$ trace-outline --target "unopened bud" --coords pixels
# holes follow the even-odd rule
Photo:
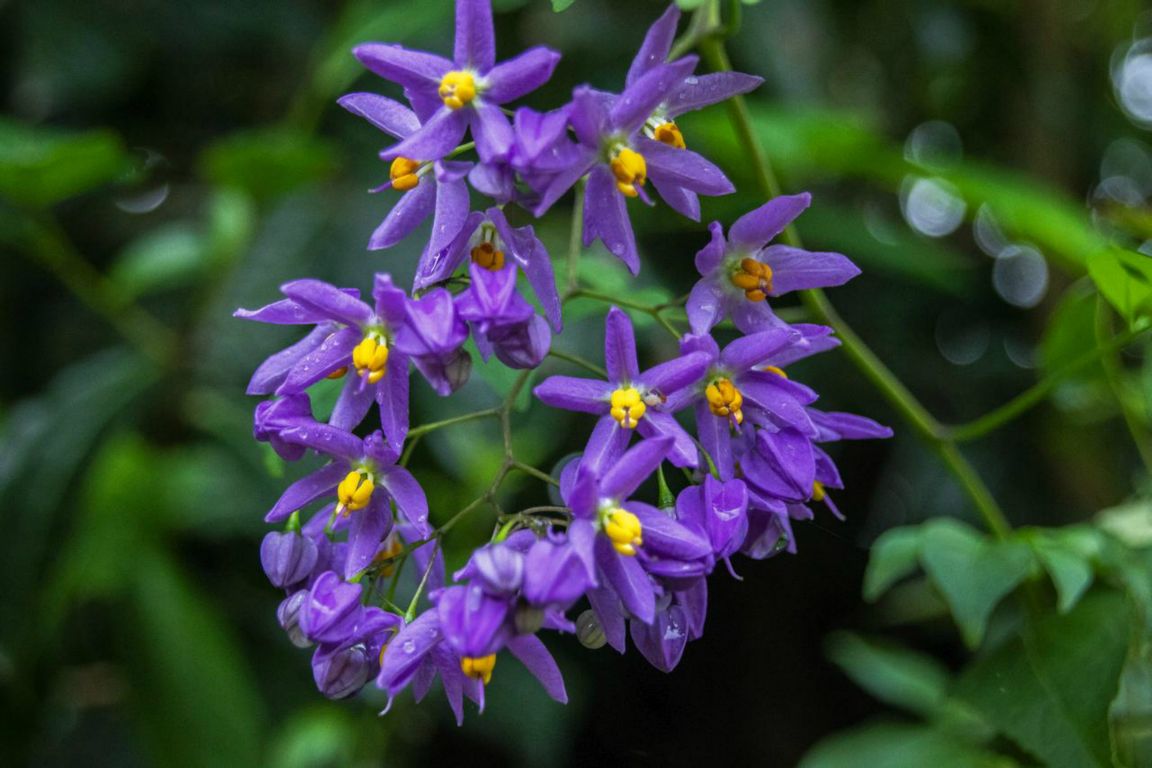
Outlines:
[[[300,590],[283,600],[277,610],[277,617],[280,624],[286,633],[291,643],[298,648],[309,648],[313,643],[308,640],[300,626],[299,615],[302,606],[308,597],[308,590]]]
[[[545,614],[542,608],[525,604],[521,604],[515,609],[514,621],[517,633],[523,635],[528,635],[536,633],[543,625]]]
[[[598,617],[593,610],[587,609],[578,616],[576,623],[577,629],[576,633],[579,641],[584,647],[594,650],[603,647],[606,643],[607,639]]]
[[[330,699],[340,699],[355,695],[369,680],[373,674],[373,666],[367,650],[364,645],[358,644],[339,651],[329,656],[313,661],[314,679],[319,690]]]

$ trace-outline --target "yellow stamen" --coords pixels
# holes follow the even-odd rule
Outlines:
[[[814,481],[812,495],[812,501],[820,502],[825,499],[826,493],[823,483],[819,481]]]
[[[462,672],[467,676],[481,680],[485,686],[490,682],[496,661],[496,655],[492,654],[484,657],[461,657],[460,663]]]
[[[772,373],[781,377],[785,379],[789,378],[785,371],[781,368],[776,366],[766,365],[761,368],[763,371]]]
[[[629,197],[635,197],[639,194],[636,185],[643,185],[646,180],[646,162],[643,155],[627,147],[621,147],[612,158],[610,164],[611,169],[617,181],[617,188],[623,194]]]
[[[655,140],[678,149],[686,149],[686,143],[680,130],[675,122],[669,121],[660,124],[654,129],[653,136]]]
[[[642,524],[636,515],[624,509],[618,507],[610,510],[605,516],[603,522],[603,531],[610,540],[614,549],[622,555],[635,556],[638,547],[642,545]]]
[[[417,186],[420,181],[416,173],[422,163],[415,160],[403,157],[397,157],[392,162],[390,168],[390,178],[394,189],[401,191],[407,191]]]
[[[638,390],[632,386],[615,390],[611,396],[611,405],[610,412],[613,418],[624,428],[634,429],[647,410],[647,406],[643,401]]]
[[[368,335],[352,351],[352,361],[359,376],[367,375],[369,384],[377,383],[384,377],[389,354],[389,350],[386,341],[373,335]]]
[[[721,378],[714,381],[707,386],[704,393],[712,413],[718,417],[731,418],[738,426],[743,422],[742,407],[743,397],[729,378]]]
[[[755,302],[764,301],[772,290],[772,280],[773,272],[770,266],[751,258],[745,258],[741,260],[739,269],[733,272],[730,279],[733,285],[743,290],[747,299]]]
[[[374,488],[374,483],[368,475],[359,471],[350,471],[337,487],[338,510],[346,513],[362,509],[369,504]]]
[[[347,372],[347,366],[343,366],[328,374],[326,378],[335,380],[343,377]]]
[[[477,92],[475,79],[472,73],[464,70],[454,70],[445,74],[441,81],[438,92],[444,104],[453,110],[457,110],[471,103],[476,96]]]
[[[505,260],[503,251],[497,249],[493,243],[489,242],[482,242],[471,249],[471,257],[473,262],[490,271],[499,271],[504,267]]]
[[[386,539],[386,545],[373,557],[373,564],[378,566],[380,575],[384,577],[390,577],[395,569],[395,562],[391,562],[404,551],[404,546],[399,537],[393,534]]]

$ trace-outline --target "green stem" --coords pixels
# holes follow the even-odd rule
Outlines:
[[[412,428],[408,433],[409,438],[422,436],[433,431],[458,424],[490,417],[498,417],[500,413],[500,408],[492,408],[479,411],[471,412],[439,421],[425,424]]]
[[[582,250],[582,240],[584,205],[584,189],[586,182],[582,177],[575,185],[574,198],[566,264],[565,298],[577,290],[579,280],[578,271],[578,263]]]
[[[517,461],[512,464],[512,468],[529,475],[547,484],[559,487],[559,484],[557,480],[541,470],[535,467],[522,462]]]
[[[679,340],[681,333],[676,328],[662,313],[666,305],[653,306],[639,303],[631,300],[581,288],[570,291],[567,298],[572,299],[584,298],[618,306],[647,314],[654,319],[675,338]]]
[[[1134,411],[1126,394],[1121,368],[1113,353],[1101,355],[1100,360],[1109,387],[1118,403],[1122,416],[1147,472],[1152,473],[1152,437],[1146,423],[1146,415]],[[1096,330],[1097,349],[1102,351],[1107,345],[1112,333],[1112,312],[1103,296],[1097,295]]]
[[[555,358],[578,366],[603,378],[607,378],[607,373],[605,369],[579,356],[552,349],[548,351],[548,355]]]

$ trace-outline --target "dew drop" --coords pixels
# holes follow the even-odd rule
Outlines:
[[[402,645],[402,649],[405,653],[410,654],[414,654],[416,647],[414,641],[408,638]]]

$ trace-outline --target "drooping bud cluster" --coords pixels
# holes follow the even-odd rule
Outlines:
[[[383,186],[401,197],[370,238],[369,249],[390,248],[434,217],[410,295],[377,273],[368,300],[357,291],[306,278],[281,285],[282,299],[236,316],[267,323],[309,327],[302,339],[268,358],[253,374],[248,393],[271,397],[257,406],[253,434],[288,462],[314,453],[326,463],[289,485],[265,517],[283,529],[266,535],[259,554],[270,583],[286,592],[276,616],[294,646],[315,648],[311,664],[318,689],[331,698],[350,697],[371,681],[391,698],[411,686],[419,699],[437,676],[459,721],[466,697],[483,707],[486,687],[499,677],[504,652],[523,662],[555,700],[567,700],[559,669],[538,635],[546,631],[573,634],[584,647],[625,649],[627,635],[650,663],[667,672],[679,662],[687,641],[702,636],[710,572],[739,552],[757,559],[795,548],[790,521],[810,518],[812,501],[835,508],[827,489],[841,487],[839,473],[821,443],[890,434],[867,418],[813,409],[816,392],[784,375],[791,362],[837,346],[827,327],[785,324],[772,313],[769,299],[788,291],[841,284],[859,271],[844,256],[768,244],[810,203],[807,194],[773,199],[734,222],[726,237],[719,223],[695,263],[702,276],[685,301],[690,329],[679,338],[680,355],[641,370],[632,320],[614,305],[605,318],[604,379],[549,376],[532,390],[543,404],[597,417],[584,451],[554,478],[562,505],[534,507],[500,517],[491,534],[448,579],[439,543],[449,527],[434,528],[419,477],[404,465],[411,454],[409,399],[413,368],[440,397],[466,386],[473,368],[468,340],[483,359],[524,370],[540,367],[563,328],[563,308],[550,255],[531,227],[510,225],[511,205],[540,217],[582,179],[584,246],[598,239],[635,274],[641,267],[627,200],[651,204],[651,188],[676,212],[698,221],[700,196],[735,191],[719,168],[689,148],[675,118],[755,88],[760,78],[734,73],[695,75],[695,56],[668,61],[679,15],[674,5],[650,28],[617,96],[580,86],[567,105],[549,112],[503,108],[547,82],[560,56],[536,47],[497,65],[489,0],[457,0],[455,48],[451,59],[390,44],[361,44],[354,53],[370,71],[402,86],[412,108],[376,94],[350,93],[339,104],[399,140],[380,155],[389,165]],[[510,467],[547,480],[547,474],[513,459],[509,435],[515,422],[508,406],[500,410],[507,454],[503,472],[478,501],[490,500]],[[329,415],[316,419],[309,392],[326,379],[341,390]],[[664,462],[683,469],[688,482],[673,498],[662,479]],[[661,477],[661,509],[635,497],[654,473]],[[711,333],[727,318],[741,334],[721,348]],[[486,210],[471,211],[470,189],[493,200]],[[687,408],[695,412],[694,436],[676,418]],[[521,293],[521,274],[540,311]],[[586,602],[574,623],[568,613]]]

